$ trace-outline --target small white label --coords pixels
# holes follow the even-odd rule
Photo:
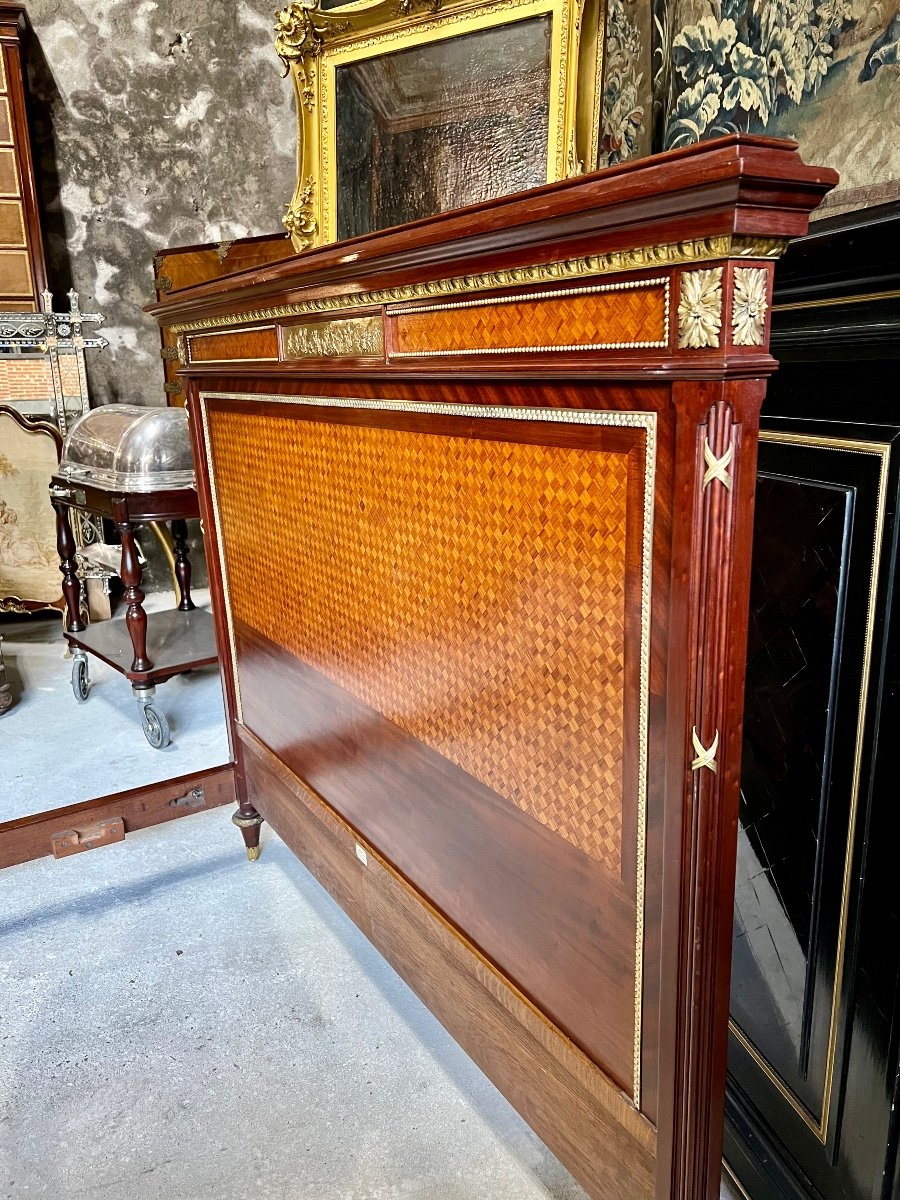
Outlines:
[[[368,856],[363,846],[356,842],[355,849],[356,856],[363,865],[368,865]]]

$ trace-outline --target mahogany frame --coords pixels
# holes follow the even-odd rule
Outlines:
[[[594,1197],[714,1200],[720,1182],[744,664],[758,417],[767,377],[777,365],[768,352],[772,259],[807,228],[808,215],[837,180],[832,170],[805,167],[793,144],[741,134],[327,248],[183,292],[150,310],[179,341],[187,390],[240,800],[237,818],[249,850],[258,852],[260,820],[268,819]],[[391,860],[318,794],[239,717],[227,594],[201,396],[240,392],[247,414],[262,411],[268,397],[337,396],[483,403],[486,395],[513,406],[588,407],[599,390],[605,409],[654,408],[660,421],[653,572],[649,779],[657,797],[648,814],[648,922],[644,953],[644,1003],[651,1016],[642,1048],[644,1083],[640,1110],[512,984]],[[449,324],[428,319],[460,296],[486,311],[499,344],[442,345]],[[665,286],[665,307],[639,309],[624,337],[598,298],[607,286],[636,290],[658,280]],[[554,306],[585,290],[587,331],[570,345],[553,325]],[[537,341],[504,345],[504,312],[538,308]],[[404,357],[402,320],[412,314],[433,348]],[[212,361],[199,350],[209,335],[218,339]]]

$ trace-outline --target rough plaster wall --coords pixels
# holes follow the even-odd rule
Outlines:
[[[273,49],[273,0],[30,0],[28,8],[35,34],[25,47],[51,286],[58,295],[74,284],[85,308],[105,314],[109,350],[88,355],[92,402],[164,403],[157,327],[140,309],[154,299],[152,261],[159,248],[275,232],[294,186],[296,130],[292,92]]]

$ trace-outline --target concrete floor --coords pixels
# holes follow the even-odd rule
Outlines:
[[[262,860],[249,865],[227,814],[219,809],[132,835],[119,845],[60,861],[45,859],[0,872],[0,1195],[6,1200],[247,1200],[586,1200],[582,1190],[274,834],[265,827]]]
[[[7,673],[16,700],[13,708],[0,719],[5,774],[0,778],[0,822],[163,780],[228,762],[229,756],[218,668],[206,668],[175,679],[157,689],[157,698],[171,725],[172,743],[164,752],[152,749],[142,734],[137,706],[125,677],[91,656],[89,662],[93,686],[86,704],[77,704],[71,689],[71,659],[67,658],[60,618],[7,622],[0,625]],[[173,607],[171,593],[161,593],[147,598],[147,612]],[[198,605],[208,604],[209,592],[197,592],[194,597]],[[122,607],[114,620],[124,619]]]
[[[47,858],[0,874],[0,1007],[5,1015],[0,1040],[0,1192],[4,1197],[107,1198],[111,1200],[244,1200],[249,1196],[288,1200],[546,1200],[584,1200],[583,1192],[277,838],[268,832],[260,863],[249,865],[226,813],[216,810],[131,836],[121,845],[58,862]]]
[[[57,862],[47,858],[0,873],[0,1198],[75,1200],[580,1200],[586,1195],[274,834],[265,826],[263,858],[249,865],[226,812],[217,809],[132,835],[119,845]],[[0,721],[6,773],[0,784],[0,820],[217,764],[228,759],[217,672],[174,682],[160,691],[176,737],[172,750],[162,755],[145,744],[123,678],[100,666],[88,705],[75,705],[57,622],[4,627],[7,662],[27,686],[19,706]]]

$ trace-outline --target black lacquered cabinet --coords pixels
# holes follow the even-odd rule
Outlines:
[[[896,599],[898,486],[900,477],[900,216],[885,212],[866,222],[820,229],[789,253],[777,278],[772,347],[783,365],[769,386],[760,448],[751,604],[735,930],[726,1160],[750,1200],[889,1200],[900,1195],[897,1176],[900,919],[900,793],[897,750],[900,742],[900,603]]]

